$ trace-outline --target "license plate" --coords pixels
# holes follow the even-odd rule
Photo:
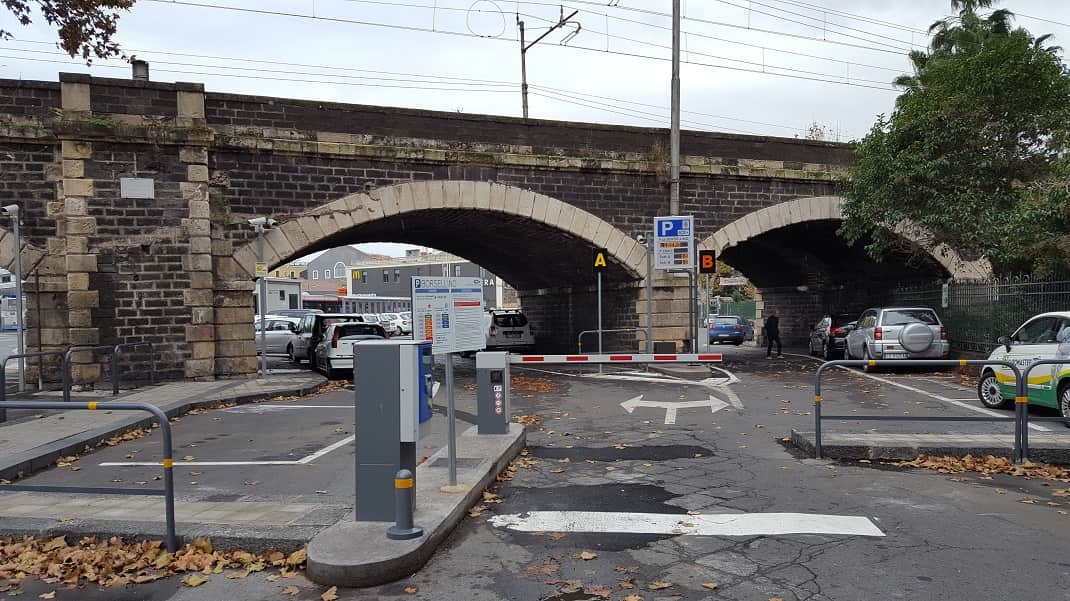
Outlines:
[[[719,334],[718,337],[729,337],[732,335],[728,334]]]
[[[505,336],[511,338],[518,338],[522,336],[522,332],[512,332],[506,331],[508,332],[504,332]]]
[[[907,359],[910,355],[907,353],[891,352],[887,352],[883,355],[885,359]]]

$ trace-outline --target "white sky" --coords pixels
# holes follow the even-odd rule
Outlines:
[[[153,80],[204,82],[208,90],[332,101],[519,116],[521,111],[516,13],[525,21],[529,43],[560,15],[559,5],[544,0],[249,0],[140,0],[120,22],[118,38],[126,52],[151,62]],[[803,137],[810,122],[829,127],[833,139],[849,140],[863,136],[877,114],[890,112],[897,93],[886,83],[908,68],[906,49],[926,43],[925,28],[949,12],[949,0],[684,0],[682,100],[684,128]],[[564,3],[565,14],[579,8],[580,33],[563,46],[564,29],[553,33],[529,51],[530,117],[668,127],[670,62],[623,54],[669,58],[670,37],[671,13],[671,0],[575,0]],[[55,33],[40,21],[22,29],[0,10],[0,27],[15,32],[16,40],[0,43],[0,77],[56,81],[58,72],[90,72],[99,76],[128,77],[130,67],[121,61],[99,62],[91,69],[54,52]],[[1070,2],[1063,0],[1009,0],[1000,5],[1020,14],[1018,22],[1036,34],[1054,33],[1054,44],[1070,47]],[[198,7],[192,3],[290,13],[286,16]],[[400,254],[402,245],[374,245],[369,252]]]

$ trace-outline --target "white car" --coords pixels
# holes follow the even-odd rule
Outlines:
[[[382,314],[379,314],[380,324],[386,326],[389,322],[395,329],[396,334],[400,335],[407,334],[411,334],[412,331],[411,320],[405,320],[401,315],[394,313],[386,313]]]
[[[535,338],[534,331],[525,315],[519,309],[492,309],[484,314],[484,328],[486,335],[486,350],[530,351],[535,346]]]
[[[274,315],[264,315],[265,330],[263,343],[261,336],[261,324],[258,316],[254,324],[254,332],[257,354],[265,353],[266,344],[266,354],[286,354],[288,348],[296,335],[299,318]]]
[[[353,344],[362,340],[377,339],[382,339],[387,337],[384,329],[381,325],[352,321],[332,324],[327,327],[323,339],[316,347],[312,355],[312,368],[323,373],[330,379],[338,379],[352,376],[353,368]]]
[[[1070,310],[1039,314],[1029,319],[1011,335],[998,337],[997,346],[990,355],[988,359],[1012,363],[1022,370],[1034,361],[1068,359],[1066,364],[1039,366],[1029,372],[1027,396],[1029,404],[1055,409],[1065,418],[1070,418]],[[1000,366],[984,366],[977,388],[979,401],[987,408],[1011,408],[1014,404],[1016,377],[1010,369]]]
[[[933,309],[925,307],[868,308],[859,318],[857,324],[847,335],[845,341],[845,358],[871,360],[908,359],[946,359],[950,353],[947,330]],[[874,367],[867,364],[863,367],[863,371],[873,371]]]

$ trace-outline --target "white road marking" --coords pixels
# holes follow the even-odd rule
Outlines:
[[[753,513],[690,515],[616,512],[552,511],[532,511],[525,514],[496,515],[490,518],[490,523],[498,527],[524,532],[622,533],[637,534],[655,534],[695,536],[763,536],[797,534],[847,535],[881,537],[886,536],[868,517],[791,513]]]
[[[351,435],[309,455],[297,461],[296,464],[307,464],[331,452],[349,444],[355,441],[355,436]]]
[[[224,409],[223,411],[229,413],[264,413],[287,410],[298,409],[346,409],[353,410],[353,405],[285,405],[259,404],[257,405],[248,405],[240,406]]]
[[[709,399],[705,401],[643,401],[643,395],[639,395],[620,404],[630,415],[638,407],[664,408],[666,412],[664,423],[668,425],[676,424],[677,410],[688,408],[710,407],[712,413],[729,406],[728,404],[709,394]]]
[[[975,412],[994,417],[1009,417],[1007,415],[973,404],[950,398],[915,387],[863,372],[851,369],[845,366],[835,366],[851,374],[864,377],[913,392]],[[1029,428],[1037,431],[1050,432],[1050,428],[1030,423]],[[791,353],[791,355],[821,361],[815,358],[804,355]]]
[[[306,465],[342,447],[354,442],[356,436],[350,435],[322,449],[300,459],[296,460],[243,461],[174,461],[174,467],[217,467],[240,466],[269,466]],[[154,462],[104,462],[97,464],[102,467],[160,467],[160,461]]]

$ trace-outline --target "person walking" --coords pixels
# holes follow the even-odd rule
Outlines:
[[[765,322],[764,328],[767,341],[767,358],[772,358],[772,351],[774,340],[777,347],[777,358],[783,358],[782,351],[782,346],[780,338],[779,325],[779,310],[773,309],[770,315]]]

